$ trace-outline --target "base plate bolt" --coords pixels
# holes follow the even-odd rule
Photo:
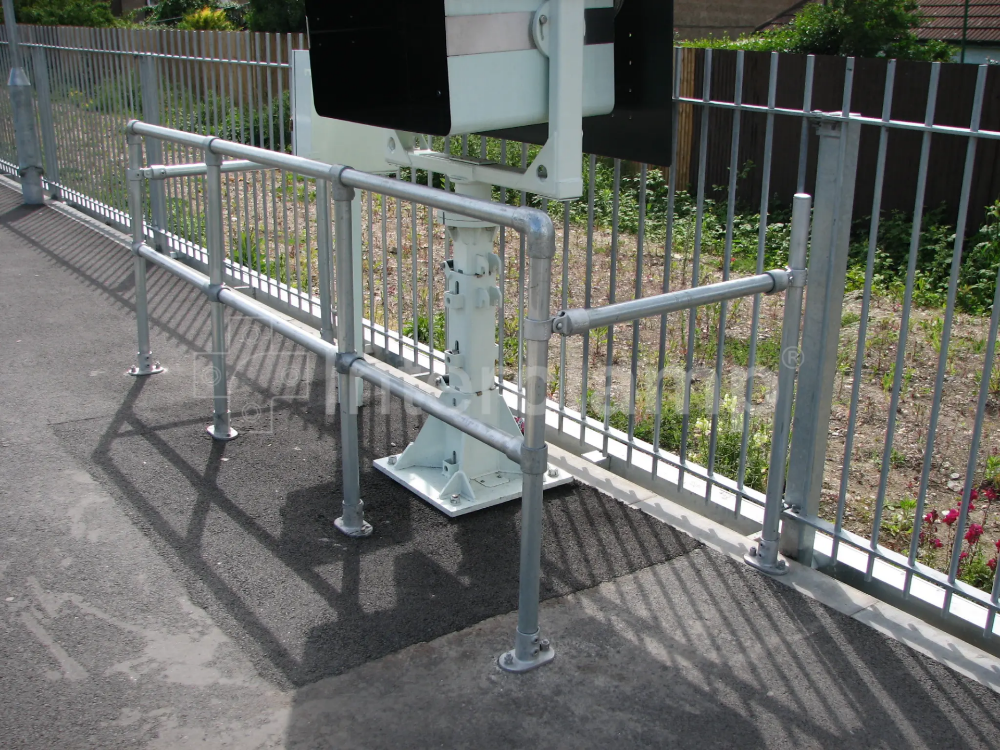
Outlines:
[[[504,663],[509,665],[513,664],[514,660],[514,656],[510,653],[506,653],[504,657]]]
[[[397,462],[397,457],[395,456],[389,456],[387,460],[388,465],[392,466],[396,464]]]
[[[550,468],[548,471],[548,476],[551,478],[556,478],[558,475],[558,469],[554,468]]]

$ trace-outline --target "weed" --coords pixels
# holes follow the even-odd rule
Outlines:
[[[847,328],[859,322],[861,318],[860,314],[852,311],[850,311],[843,314],[841,322],[841,328]]]
[[[433,347],[437,350],[442,351],[446,348],[445,329],[445,314],[443,311],[434,314],[433,337]],[[428,323],[428,318],[423,315],[419,315],[417,321],[417,334],[416,338],[418,342],[426,344],[430,342],[430,335]],[[412,338],[414,333],[413,326],[413,321],[404,323],[402,332],[404,336]]]

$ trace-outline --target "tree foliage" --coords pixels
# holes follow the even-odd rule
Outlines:
[[[176,27],[181,30],[208,31],[230,31],[235,28],[229,20],[223,10],[214,10],[206,6],[185,16]]]
[[[735,40],[706,39],[684,42],[685,46],[811,54],[817,54],[932,61],[949,61],[953,55],[949,44],[933,40],[920,40],[914,32],[926,21],[915,0],[829,0],[826,4],[812,3],[805,6],[789,24],[752,35],[743,35]]]
[[[306,31],[305,8],[305,0],[249,0],[247,16],[248,27],[254,31],[285,33]]]
[[[107,0],[15,0],[14,4],[16,20],[20,23],[42,25],[60,25],[94,27],[107,27],[117,25]],[[0,10],[0,19],[2,19],[2,10]]]

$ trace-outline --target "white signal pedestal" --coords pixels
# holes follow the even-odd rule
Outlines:
[[[445,222],[455,252],[446,265],[447,290],[444,297],[450,338],[447,343],[445,384],[440,400],[516,437],[522,433],[499,391],[496,374],[499,349],[496,340],[497,315],[501,298],[497,282],[501,261],[493,251],[498,226],[446,213]],[[521,497],[523,479],[518,465],[498,451],[430,416],[414,441],[399,455],[375,460],[375,467],[448,515],[453,517]],[[489,200],[490,186],[479,183],[455,183],[458,193]],[[551,469],[545,473],[545,489],[571,482],[573,477],[561,470]]]

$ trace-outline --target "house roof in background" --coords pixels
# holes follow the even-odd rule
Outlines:
[[[965,9],[965,0],[917,0],[921,10],[927,19],[926,24],[915,32],[919,38],[940,40],[954,43],[961,42]],[[974,43],[986,44],[1000,42],[1000,0],[969,0],[969,13],[967,41]],[[757,29],[762,30],[789,23],[804,6],[817,0],[801,0]]]

